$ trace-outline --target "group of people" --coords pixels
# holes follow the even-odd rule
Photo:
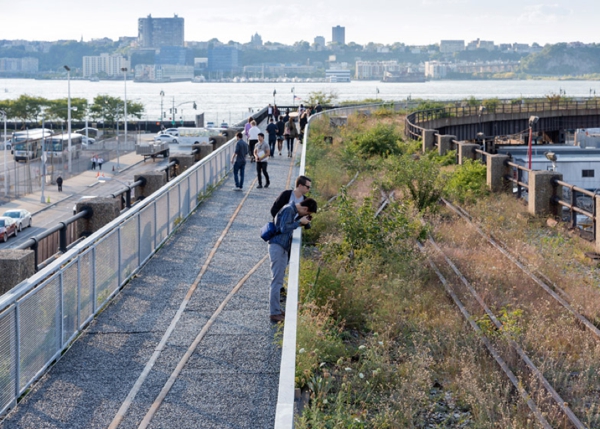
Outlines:
[[[267,118],[268,124],[265,130],[269,139],[265,142],[265,134],[261,131],[253,117],[249,118],[243,132],[237,132],[234,152],[231,159],[235,183],[235,191],[243,191],[246,160],[249,155],[251,163],[256,163],[257,169],[258,188],[269,188],[270,182],[267,167],[268,159],[274,157],[277,152],[282,156],[283,139],[287,142],[287,156],[292,157],[294,146],[294,139],[303,139],[303,132],[312,111],[301,105],[298,111],[299,132],[288,108],[284,115],[280,115],[276,106],[269,105]],[[268,243],[272,278],[270,288],[270,321],[283,323],[285,315],[281,307],[281,294],[287,265],[289,261],[293,231],[299,227],[310,228],[311,216],[317,212],[317,204],[315,199],[305,197],[311,187],[311,180],[305,176],[299,176],[296,180],[294,189],[283,191],[274,202],[271,211],[277,233]],[[320,105],[317,105],[316,111],[320,111]],[[263,175],[265,180],[263,187]]]
[[[98,166],[100,171],[101,169],[102,171],[102,165],[104,162],[103,158],[95,155],[91,158],[91,169],[94,170],[96,169],[96,166]]]

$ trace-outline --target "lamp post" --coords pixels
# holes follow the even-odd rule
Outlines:
[[[276,89],[274,89],[273,94],[273,104],[276,105]]]
[[[531,171],[532,165],[532,131],[533,125],[534,125],[539,121],[539,117],[535,116],[531,116],[529,119],[529,132],[528,153],[528,167]]]
[[[0,110],[0,115],[1,113],[4,119],[4,194],[6,198],[8,196],[8,192],[7,169],[7,112],[2,110]]]
[[[43,205],[45,202],[45,198],[44,194],[45,186],[45,178],[46,156],[46,146],[45,123],[45,114],[42,108],[41,115],[42,113],[42,132],[43,136],[42,139],[42,155],[41,160],[42,158],[41,173],[41,196],[40,201]]]
[[[163,103],[163,99],[165,94],[164,91],[161,90],[160,92],[161,102],[161,112],[160,116],[161,130],[162,128],[162,124],[164,116]]]
[[[127,74],[128,68],[125,67],[120,69],[124,74],[124,141],[127,146],[127,95],[126,88]],[[117,140],[117,172],[120,167],[120,156],[119,143]]]
[[[72,162],[71,157],[72,159],[71,148],[71,107],[70,84],[70,69],[66,64],[64,67],[67,72],[68,82],[68,126],[67,133],[68,131],[68,169],[69,175],[72,171]]]
[[[293,87],[292,86],[291,91],[293,95],[293,106],[295,106],[295,87]]]

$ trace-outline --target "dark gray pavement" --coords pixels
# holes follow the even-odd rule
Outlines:
[[[259,237],[259,229],[270,217],[269,210],[274,199],[285,187],[290,167],[293,166],[292,179],[298,174],[295,159],[282,155],[269,161],[270,189],[256,189],[256,164],[247,163],[244,192],[233,192],[234,182],[231,173],[224,182],[173,235],[150,261],[97,318],[64,356],[36,385],[0,425],[1,428],[107,428],[152,355],[219,237],[240,202],[253,184],[246,201],[199,284],[177,325],[119,427],[136,429],[174,369],[203,326],[230,291],[267,253],[267,245]],[[268,301],[270,277],[268,258],[240,289],[217,319],[186,365],[150,424],[149,428],[273,428],[279,376],[280,350],[275,339],[278,327],[270,322]]]

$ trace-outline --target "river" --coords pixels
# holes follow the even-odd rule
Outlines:
[[[127,99],[143,103],[146,109],[143,120],[159,120],[161,110],[161,91],[165,91],[162,99],[163,109],[169,118],[169,110],[174,106],[178,107],[177,120],[183,114],[185,120],[192,120],[195,114],[204,112],[206,121],[234,123],[243,120],[251,113],[274,101],[273,92],[276,91],[275,102],[280,105],[292,105],[294,93],[298,98],[296,105],[314,91],[336,92],[340,101],[376,98],[387,101],[403,100],[409,97],[436,100],[461,100],[472,96],[478,99],[499,98],[539,97],[564,91],[568,97],[586,98],[597,92],[600,97],[600,81],[516,80],[447,81],[443,80],[420,83],[386,83],[375,81],[353,81],[349,83],[302,83],[298,82],[274,83],[193,83],[189,82],[167,83],[141,83],[126,81]],[[14,99],[24,94],[52,99],[67,97],[68,81],[62,80],[0,79],[0,99]],[[87,80],[70,80],[71,96],[92,100],[95,96],[104,94],[123,98],[125,89],[124,81],[109,81],[91,82]],[[194,112],[191,102],[197,102],[198,109]]]

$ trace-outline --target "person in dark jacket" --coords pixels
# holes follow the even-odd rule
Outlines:
[[[62,188],[63,180],[61,176],[58,176],[56,180],[56,181],[58,188],[58,192],[62,192]]]
[[[274,218],[281,209],[286,205],[290,203],[299,203],[303,201],[306,195],[310,191],[312,180],[307,177],[303,175],[297,177],[295,184],[295,189],[286,190],[280,193],[280,194],[276,199],[271,208],[270,212],[273,218]]]
[[[284,138],[285,124],[285,123],[282,116],[279,116],[276,124],[278,129],[277,134],[277,147],[280,157],[282,154],[282,146]]]
[[[280,291],[283,285],[286,268],[288,264],[292,240],[293,231],[300,226],[308,225],[312,219],[311,214],[317,213],[317,204],[314,199],[308,198],[297,204],[290,203],[283,208],[277,215],[275,219],[275,225],[279,233],[269,240],[269,253],[271,264],[272,280],[270,288],[270,320],[273,322],[283,322],[285,315],[281,308],[280,299]]]

